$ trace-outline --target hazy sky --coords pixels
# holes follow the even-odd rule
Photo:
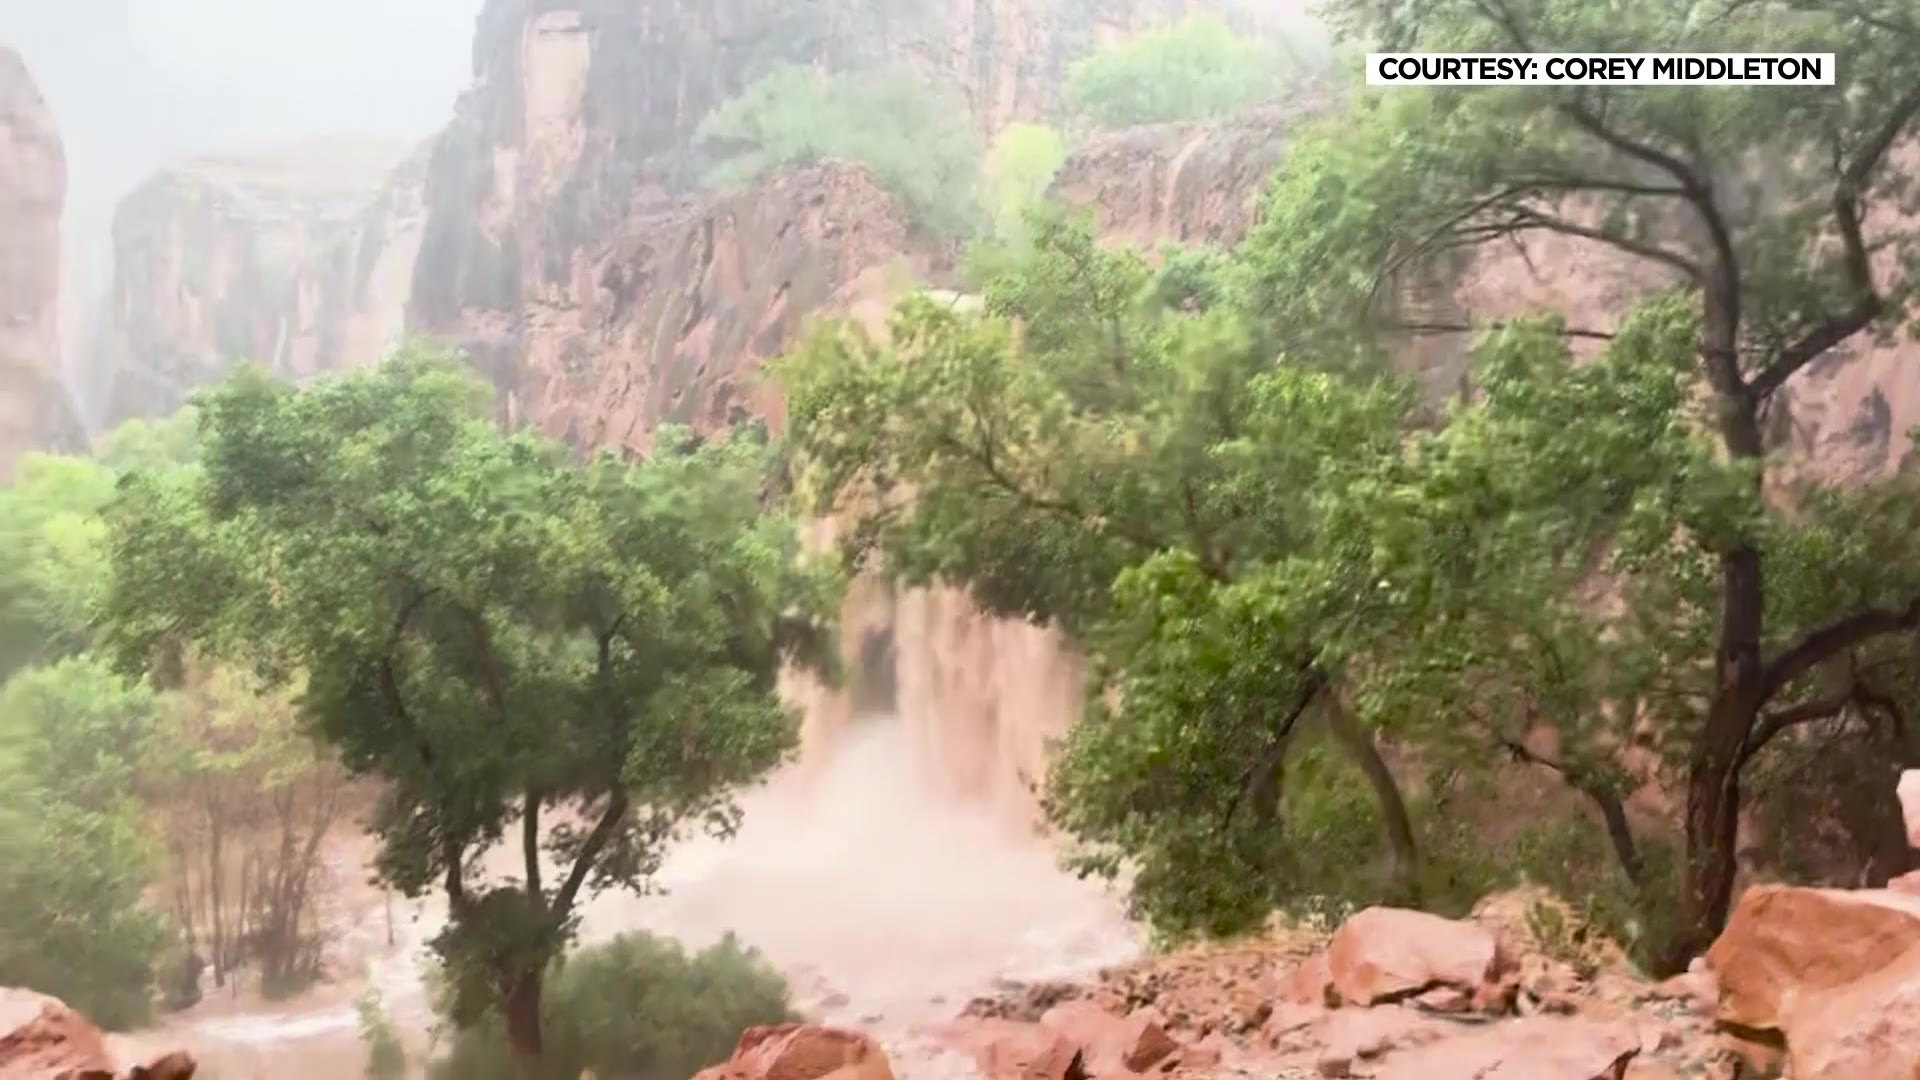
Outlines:
[[[19,49],[58,116],[70,161],[69,256],[75,263],[73,285],[96,294],[102,280],[107,221],[120,196],[155,170],[180,157],[292,142],[338,132],[425,138],[444,124],[469,76],[473,22],[481,0],[0,0],[0,41]]]

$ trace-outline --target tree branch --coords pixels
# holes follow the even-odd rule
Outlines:
[[[1239,790],[1224,819],[1223,826],[1230,827],[1241,806],[1252,799],[1261,782],[1269,782],[1272,775],[1284,759],[1292,732],[1307,709],[1330,682],[1320,665],[1309,660],[1301,666],[1302,683],[1294,702],[1275,733],[1274,744],[1267,754],[1241,774],[1238,781]]]
[[[1769,700],[1781,690],[1822,663],[1847,650],[1882,636],[1920,628],[1920,597],[1915,597],[1899,610],[1874,608],[1863,610],[1810,632],[1767,665],[1762,686],[1763,701]]]
[[[1636,888],[1644,885],[1645,867],[1620,797],[1588,769],[1550,759],[1535,753],[1522,742],[1495,731],[1493,736],[1516,763],[1535,765],[1556,773],[1572,788],[1587,796],[1599,810],[1615,855],[1626,875]]]
[[[1829,698],[1815,699],[1762,715],[1744,742],[1737,761],[1743,767],[1767,745],[1782,733],[1790,728],[1835,717],[1856,700],[1858,686],[1852,686],[1842,693]]]
[[[537,792],[529,790],[525,796],[522,820],[522,839],[527,893],[536,903],[543,902],[544,896],[541,877],[539,833],[542,798]]]
[[[1779,352],[1752,381],[1753,393],[1764,400],[1809,363],[1870,325],[1885,312],[1885,301],[1874,284],[1869,247],[1862,232],[1865,215],[1863,199],[1871,179],[1901,133],[1920,113],[1920,85],[1900,100],[1858,150],[1838,175],[1832,199],[1834,222],[1842,244],[1845,273],[1855,298],[1847,310],[1829,315]]]
[[[550,910],[556,921],[566,919],[571,913],[578,896],[593,868],[623,822],[630,805],[627,791],[616,788],[610,796],[606,810],[577,854],[568,876],[554,899]]]

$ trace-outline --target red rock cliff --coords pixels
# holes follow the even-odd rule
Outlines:
[[[95,404],[105,423],[170,413],[194,390],[215,382],[237,363],[256,360],[280,374],[296,378],[372,362],[401,334],[420,233],[425,154],[408,159],[405,146],[358,142],[320,142],[281,154],[198,160],[166,170],[129,195],[119,207],[114,228],[115,268],[111,297],[92,363],[107,400]]]
[[[77,436],[61,377],[58,328],[61,217],[67,182],[65,157],[55,121],[19,54],[0,46],[0,481],[10,476],[15,460],[23,451]]]

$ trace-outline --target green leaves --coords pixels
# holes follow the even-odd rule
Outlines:
[[[785,66],[766,75],[703,120],[696,137],[718,160],[709,178],[717,184],[744,183],[779,167],[838,159],[866,166],[881,184],[901,196],[924,222],[943,232],[966,234],[974,227],[974,186],[983,151],[964,104],[951,101],[907,68],[827,73],[811,67]]]
[[[410,346],[377,368],[295,389],[247,371],[202,399],[199,472],[130,482],[108,517],[114,555],[108,610],[116,646],[135,665],[186,648],[250,668],[296,693],[303,718],[355,771],[383,779],[381,871],[404,892],[447,886],[462,926],[448,948],[474,948],[482,968],[538,971],[566,935],[581,888],[640,887],[684,827],[730,821],[733,790],[776,766],[795,743],[795,723],[774,695],[774,678],[793,650],[782,623],[819,624],[837,605],[837,577],[801,563],[792,523],[760,506],[773,452],[758,438],[699,441],[669,429],[645,462],[606,456],[581,464],[556,445],[495,430],[485,388],[449,356]],[[494,925],[509,903],[499,889],[468,879],[470,859],[529,815],[560,809],[533,834],[568,882],[520,883],[526,927]],[[501,932],[531,951],[532,960],[495,949]],[[575,830],[564,810],[589,822]]]
[[[1221,18],[1198,14],[1171,26],[1153,30],[1080,61],[1070,70],[1064,93],[1071,111],[1103,128],[1211,118],[1275,98],[1299,70],[1299,59],[1280,43],[1240,37]]]

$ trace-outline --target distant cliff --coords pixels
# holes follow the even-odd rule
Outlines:
[[[0,46],[0,481],[10,476],[17,457],[30,448],[73,443],[80,434],[60,374],[59,338],[60,226],[67,181],[65,157],[55,120],[19,55]]]
[[[114,284],[93,359],[93,384],[106,388],[95,410],[104,424],[172,412],[193,391],[214,382],[241,361],[256,361],[285,376],[300,377],[377,360],[385,344],[401,336],[423,214],[420,199],[426,157],[402,146],[357,142],[319,142],[286,154],[197,160],[163,171],[124,200],[114,220]]]

